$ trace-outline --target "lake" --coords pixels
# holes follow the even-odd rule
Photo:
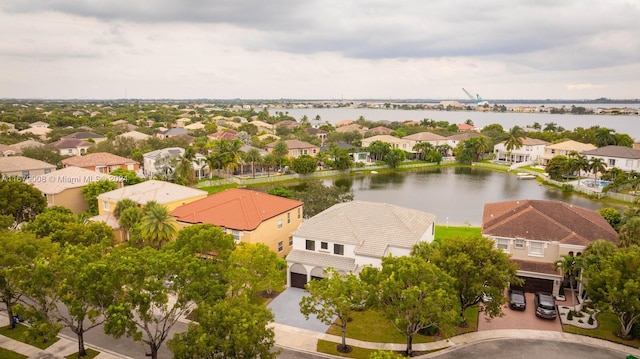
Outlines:
[[[287,113],[299,121],[305,114],[313,124],[314,118],[319,115],[322,123],[328,122],[334,124],[343,120],[356,120],[361,116],[370,121],[379,121],[384,120],[393,122],[418,121],[425,119],[432,119],[436,121],[446,121],[450,123],[463,123],[468,119],[472,120],[475,126],[480,127],[496,123],[501,124],[505,129],[509,129],[515,125],[522,127],[538,122],[544,127],[545,123],[553,122],[569,130],[579,127],[587,128],[596,125],[612,129],[619,133],[625,133],[640,141],[640,116],[636,115],[583,115],[536,113],[518,113],[508,112],[502,113],[471,111],[406,110],[371,109],[367,108],[360,109],[353,108],[313,108],[309,109],[273,109],[269,111],[271,115],[281,112]],[[616,107],[637,107],[637,105],[622,104]],[[607,105],[601,107],[612,107],[609,103]]]

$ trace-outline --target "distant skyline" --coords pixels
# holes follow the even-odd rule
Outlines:
[[[608,0],[576,1],[534,0],[507,1],[417,0],[283,0],[261,1],[225,0],[158,0],[150,1],[92,0],[0,0],[0,98],[81,99],[199,99],[281,99],[466,99],[462,87],[487,99],[640,99],[640,1]]]

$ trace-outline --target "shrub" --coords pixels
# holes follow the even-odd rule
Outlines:
[[[566,193],[573,192],[574,190],[573,186],[568,184],[563,184],[561,188],[561,191]]]
[[[594,323],[593,315],[590,315],[587,322],[588,322],[589,325],[593,325]]]
[[[567,315],[567,320],[573,320],[573,312],[574,311],[570,310]]]

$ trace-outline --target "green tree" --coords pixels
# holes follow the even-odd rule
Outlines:
[[[20,181],[4,180],[0,182],[0,215],[11,215],[14,220],[14,227],[24,222],[28,222],[44,211],[47,205],[46,199],[39,190],[29,184]]]
[[[373,141],[366,150],[370,153],[370,156],[376,161],[384,161],[387,155],[391,150],[390,144],[380,141]]]
[[[605,163],[603,159],[598,157],[594,157],[589,160],[589,170],[594,174],[594,178],[597,182],[599,172],[601,173],[605,171],[606,167]]]
[[[124,178],[123,179],[123,184],[126,186],[137,184],[142,182],[146,180],[145,179],[138,176],[134,171],[125,169],[123,168],[118,168],[110,173],[111,176]]]
[[[289,153],[287,145],[285,141],[281,140],[280,140],[276,142],[274,147],[271,153],[277,159],[279,167],[282,168],[282,164],[283,160],[288,154]]]
[[[457,317],[455,293],[453,289],[453,279],[434,264],[426,261],[419,257],[395,257],[390,256],[382,258],[382,269],[367,266],[361,274],[361,278],[372,287],[372,299],[375,304],[393,324],[395,328],[407,338],[406,355],[413,356],[412,344],[414,335],[427,328],[436,328],[445,335],[450,334]]]
[[[166,243],[175,238],[178,232],[177,227],[177,222],[175,217],[171,216],[167,208],[153,201],[146,204],[143,210],[143,215],[140,226],[141,232],[144,240],[147,244],[159,249]]]
[[[55,165],[59,168],[61,167],[61,162],[65,157],[59,154],[59,150],[49,146],[39,146],[35,147],[27,147],[21,150],[23,156],[39,160],[50,164]]]
[[[71,210],[64,207],[56,206],[46,208],[43,212],[39,214],[31,221],[22,226],[22,230],[34,233],[39,238],[43,238],[51,235],[56,232],[64,229],[71,224],[78,223],[78,220]]]
[[[88,209],[87,212],[91,215],[98,215],[99,212],[98,207],[98,202],[97,197],[101,194],[114,190],[118,188],[118,183],[110,181],[105,179],[99,181],[88,183],[81,191],[88,205]]]
[[[559,259],[554,263],[554,270],[561,269],[564,279],[569,282],[572,296],[572,301],[574,304],[574,312],[576,311],[576,307],[575,294],[574,287],[579,270],[579,267],[576,258],[572,255],[561,255]]]
[[[304,203],[304,218],[310,218],[330,207],[338,203],[348,202],[353,200],[353,193],[347,188],[333,185],[329,186],[325,186],[321,181],[309,181],[304,183],[304,185],[294,191],[294,198]]]
[[[335,146],[331,146],[328,151],[328,153],[330,160],[330,165],[333,169],[341,171],[346,170],[351,168],[353,164],[353,160],[349,153],[350,152],[346,149]]]
[[[307,174],[315,172],[317,165],[317,161],[314,157],[307,155],[302,155],[292,160],[292,170],[300,174]]]
[[[509,132],[508,131],[508,136],[505,142],[505,148],[508,153],[510,153],[515,149],[520,149],[523,145],[523,140],[525,136],[524,130],[518,126],[513,126]]]
[[[138,207],[138,203],[133,200],[129,198],[125,198],[120,200],[116,203],[113,213],[113,214],[116,219],[119,219],[124,211],[129,208],[136,207]]]
[[[347,325],[350,317],[354,311],[363,308],[369,295],[366,284],[353,274],[342,275],[334,269],[329,267],[324,270],[324,276],[322,279],[309,282],[306,286],[306,290],[310,295],[304,296],[300,302],[300,310],[307,320],[312,313],[322,322],[327,325],[335,325],[340,328],[342,341],[337,350],[343,353],[349,353],[353,349],[346,344]]]
[[[389,151],[385,157],[384,161],[385,161],[390,168],[397,168],[400,163],[405,160],[406,156],[406,152],[400,149],[394,148]]]
[[[64,227],[50,234],[49,237],[53,243],[59,243],[64,246],[67,245],[83,245],[88,246],[96,244],[101,244],[105,246],[111,246],[115,243],[113,229],[104,222],[100,221],[95,222],[79,223],[69,223]]]
[[[626,220],[624,224],[620,227],[619,236],[620,247],[629,247],[633,245],[640,246],[640,217],[633,217]]]
[[[563,155],[559,155],[554,157],[546,164],[545,170],[549,175],[549,177],[553,180],[559,181],[564,179],[563,175],[567,173],[568,162],[568,158]]]
[[[262,305],[250,303],[245,297],[230,297],[211,305],[203,305],[196,309],[197,322],[192,322],[189,326],[187,332],[177,334],[167,343],[175,359],[212,358],[247,359],[251,358],[274,359],[278,356],[279,350],[273,350],[275,343],[275,334],[273,328],[268,325],[274,320],[271,311]]]
[[[180,158],[176,166],[175,173],[176,177],[180,180],[185,182],[189,185],[193,184],[197,181],[194,170],[193,163],[196,153],[192,146],[188,146],[185,150],[184,154]]]
[[[125,238],[127,241],[131,239],[131,232],[142,222],[143,214],[143,210],[136,206],[127,208],[122,211],[118,220],[121,227],[125,232]]]
[[[616,145],[617,143],[617,139],[610,129],[606,128],[598,128],[595,133],[595,137],[596,143],[594,144],[598,147],[602,147],[610,145]]]
[[[419,159],[424,160],[426,157],[427,153],[434,149],[434,147],[431,143],[427,142],[418,142],[413,146],[412,150],[418,152],[419,156]]]
[[[286,280],[286,273],[284,269],[287,267],[286,262],[267,246],[260,243],[255,244],[245,243],[241,243],[231,254],[229,260],[231,267],[228,273],[231,295],[236,296],[246,295],[249,299],[254,300],[259,292],[264,292],[269,294],[274,290],[278,290],[282,288]]]
[[[640,271],[640,247],[633,246],[617,250],[612,255],[602,258],[598,266],[588,266],[584,272],[586,278],[585,287],[591,300],[598,309],[613,312],[618,318],[620,325],[620,335],[625,338],[629,337],[629,333],[640,316],[640,282],[638,278]]]
[[[443,158],[442,154],[437,151],[433,150],[432,150],[428,152],[425,158],[426,161],[438,164],[440,164]]]
[[[252,148],[246,153],[245,157],[245,161],[249,163],[250,163],[251,167],[252,177],[255,178],[255,166],[256,164],[260,164],[262,161],[262,156],[259,151],[258,149]]]
[[[622,214],[620,210],[610,207],[606,207],[596,210],[612,227],[618,231],[622,220]]]
[[[466,325],[465,313],[466,309],[478,303],[484,294],[494,299],[484,304],[484,310],[491,318],[502,314],[501,307],[507,300],[503,295],[503,291],[509,284],[516,285],[522,282],[516,275],[517,269],[516,265],[509,261],[509,256],[501,250],[495,248],[494,240],[481,236],[476,237],[454,237],[441,242],[434,242],[430,244],[423,242],[418,244],[414,249],[414,254],[437,265],[454,279],[454,293],[459,302],[460,316],[459,318],[461,325]]]

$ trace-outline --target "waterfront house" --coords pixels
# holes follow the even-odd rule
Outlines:
[[[288,267],[287,276],[287,286],[301,288],[310,280],[323,277],[324,268],[332,267],[341,273],[356,273],[366,266],[381,266],[382,258],[389,255],[396,256],[404,256],[409,255],[413,246],[420,242],[433,242],[435,230],[435,216],[429,213],[390,204],[359,201],[354,201],[337,204],[311,218],[304,221],[292,235],[293,249],[286,258]]]
[[[448,142],[447,138],[431,132],[421,132],[417,133],[403,137],[402,140],[409,140],[409,150],[406,151],[413,153],[415,155],[420,151],[414,151],[413,148],[416,144],[425,142],[430,144],[434,147],[441,145],[447,144]]]
[[[545,147],[545,151],[541,158],[541,165],[546,165],[553,157],[561,155],[562,156],[568,156],[573,153],[577,153],[579,154],[585,151],[596,149],[596,146],[575,141],[571,140],[565,141],[553,144],[550,144]]]
[[[544,291],[557,296],[563,280],[561,273],[554,268],[554,263],[564,255],[580,255],[588,244],[600,239],[616,243],[618,235],[608,222],[597,212],[563,202],[543,200],[518,200],[485,204],[482,221],[482,235],[494,240],[496,247],[511,255],[511,260],[519,266],[518,274],[524,281],[524,289],[529,292]]]
[[[303,141],[297,140],[284,140],[288,150],[287,156],[293,158],[297,158],[302,155],[308,155],[314,157],[319,153],[320,149],[318,146]],[[274,149],[277,142],[271,142],[265,146],[266,150],[270,153],[272,153]]]
[[[506,146],[506,142],[504,141],[495,145],[493,151],[497,160],[503,161],[507,161],[511,163],[515,163],[528,162],[532,163],[540,161],[544,153],[546,146],[550,144],[550,143],[543,140],[525,137],[522,140],[522,146],[518,148],[515,148],[510,151],[507,151]]]
[[[593,158],[601,158],[604,162],[607,168],[617,168],[627,172],[632,171],[640,171],[640,150],[622,146],[605,146],[599,148],[582,152],[581,154],[586,156],[590,160]]]
[[[389,144],[393,148],[399,149],[403,150],[407,152],[412,152],[413,144],[415,141],[403,138],[398,138],[393,136],[387,135],[377,135],[379,136],[374,136],[362,139],[361,143],[362,147],[366,148],[370,146],[374,142],[378,141]]]
[[[171,147],[148,152],[143,155],[143,173],[145,177],[152,178],[158,175],[165,176],[169,176],[174,173],[179,162],[184,155],[185,149],[178,147]],[[206,162],[206,157],[200,153],[196,153],[194,158],[192,161],[192,165],[196,178],[199,179],[206,177],[209,171]]]
[[[291,235],[303,221],[303,203],[299,201],[272,195],[257,191],[242,189],[228,189],[199,200],[178,207],[171,213],[182,227],[198,223],[212,224],[223,229],[227,234],[232,234],[237,242],[252,243],[261,243],[266,245],[280,256],[284,257],[289,253],[292,247]]]

